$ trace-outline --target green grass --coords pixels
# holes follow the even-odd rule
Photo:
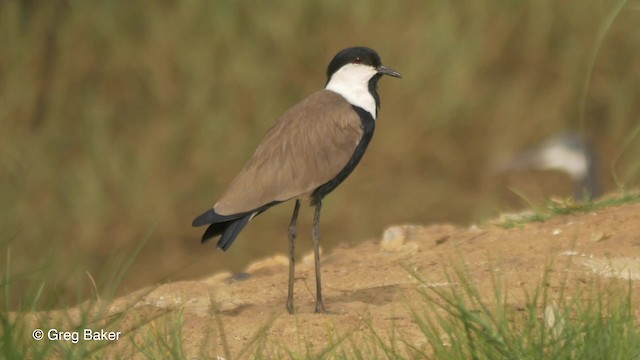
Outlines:
[[[109,352],[113,342],[103,341],[83,341],[83,329],[114,331],[122,331],[121,341],[126,341],[129,335],[155,318],[134,319],[125,326],[123,321],[127,314],[144,294],[132,299],[131,303],[123,305],[121,310],[116,312],[110,310],[111,303],[125,276],[130,270],[146,241],[142,241],[134,248],[126,249],[114,256],[95,278],[88,272],[77,268],[69,271],[62,265],[68,261],[74,261],[70,254],[55,254],[44,264],[37,266],[29,273],[17,273],[12,267],[13,256],[10,245],[6,247],[6,256],[4,274],[0,287],[3,297],[3,303],[0,312],[0,322],[2,326],[0,337],[0,353],[7,359],[40,359],[59,358],[74,359],[101,358],[105,352]],[[76,332],[79,337],[68,341],[48,341],[48,330],[56,330],[62,332]],[[75,289],[61,292],[59,278],[70,278],[75,280]],[[37,329],[44,331],[44,340],[35,341],[32,334]]]
[[[494,273],[494,291],[491,296],[481,295],[469,274],[458,268],[449,279],[450,283],[459,285],[443,288],[429,287],[426,281],[422,280],[426,287],[421,290],[424,306],[412,308],[413,316],[429,343],[431,349],[414,349],[429,358],[447,359],[632,359],[640,356],[640,335],[635,314],[635,304],[632,300],[632,282],[606,283],[595,279],[585,285],[574,279],[576,284],[569,290],[567,279],[560,280],[560,289],[554,291],[550,290],[551,275],[556,272],[549,266],[535,289],[510,289],[501,284],[499,273]],[[524,301],[515,304],[510,298],[514,290],[524,292]]]
[[[595,212],[608,207],[637,203],[640,199],[640,193],[628,193],[624,194],[610,196],[600,199],[583,202],[579,202],[569,198],[561,201],[555,200],[550,200],[546,201],[543,208],[539,209],[534,208],[533,214],[527,214],[507,216],[505,220],[496,225],[506,229],[518,227],[531,222],[544,222],[550,219],[562,216]]]

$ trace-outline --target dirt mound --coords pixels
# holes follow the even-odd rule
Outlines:
[[[287,259],[283,256],[276,256],[254,264],[241,274],[221,273],[196,281],[177,282],[142,290],[114,301],[108,307],[108,313],[124,315],[113,330],[123,331],[123,337],[113,347],[114,351],[140,351],[132,344],[145,342],[145,328],[160,335],[177,328],[181,331],[182,347],[188,357],[199,358],[204,354],[224,356],[226,347],[234,357],[255,345],[257,338],[285,352],[308,353],[344,339],[356,342],[362,337],[371,336],[370,328],[381,330],[383,336],[390,336],[391,331],[408,343],[420,346],[425,343],[424,337],[410,316],[408,309],[421,301],[417,289],[424,286],[443,287],[456,286],[446,274],[450,264],[463,264],[480,292],[491,296],[496,271],[507,289],[539,287],[543,272],[553,258],[553,268],[568,278],[585,282],[594,277],[640,280],[640,204],[628,204],[591,213],[558,217],[543,223],[530,223],[518,228],[504,229],[494,225],[460,228],[452,225],[414,226],[395,226],[387,229],[380,240],[338,248],[322,257],[323,286],[328,315],[313,314],[315,294],[313,266],[311,259],[302,260],[297,267],[295,301],[298,313],[294,316],[287,315],[285,308],[287,285]],[[509,300],[517,308],[523,300],[519,291],[512,291]],[[548,285],[551,291],[559,291],[559,285],[553,282]],[[426,284],[417,280],[413,272],[419,273],[426,280]],[[567,281],[569,288],[576,281]]]

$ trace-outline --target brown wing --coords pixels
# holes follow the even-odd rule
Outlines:
[[[299,196],[308,195],[321,185],[331,180],[346,166],[363,134],[360,118],[349,103],[341,96],[331,91],[322,90],[313,94],[286,112],[267,133],[252,157],[228,187],[214,207],[215,212],[221,215],[230,215],[253,210],[263,205],[276,201],[285,201]]]

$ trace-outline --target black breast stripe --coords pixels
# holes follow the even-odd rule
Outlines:
[[[336,177],[314,190],[311,196],[311,204],[315,205],[345,180],[351,173],[361,160],[371,140],[375,129],[375,121],[370,113],[362,108],[356,106],[352,106],[359,116],[363,129],[363,135],[354,152],[347,164],[337,175]]]

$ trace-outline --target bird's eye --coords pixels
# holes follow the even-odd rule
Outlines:
[[[355,63],[361,63],[362,61],[362,59],[360,57],[356,57],[354,60]]]

